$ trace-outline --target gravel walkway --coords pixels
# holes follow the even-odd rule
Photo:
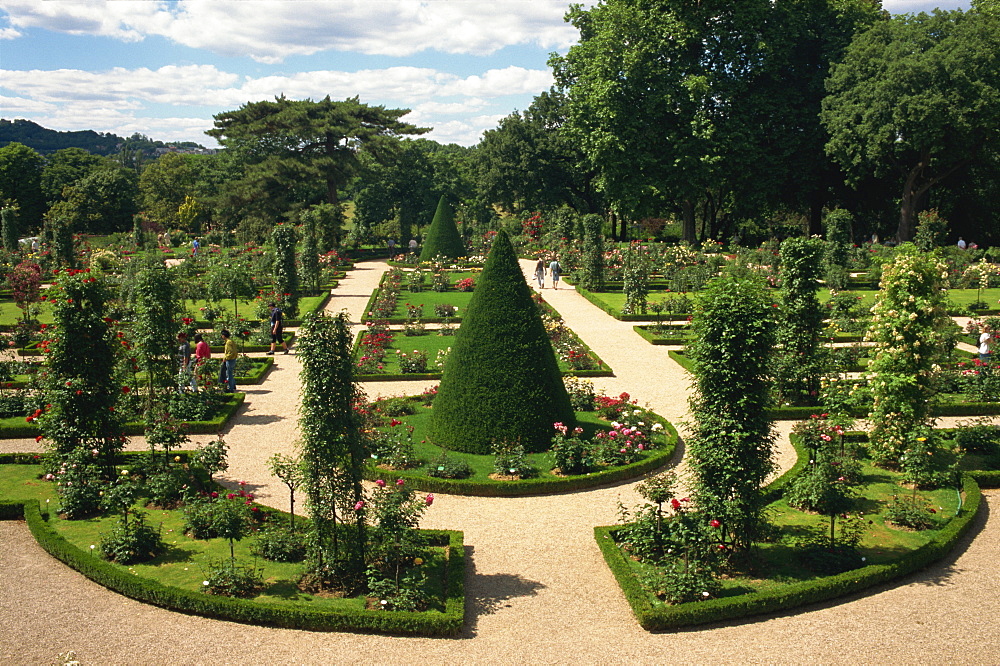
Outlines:
[[[898,584],[836,604],[812,606],[803,612],[668,634],[649,634],[638,627],[592,539],[593,525],[614,523],[618,501],[635,504],[634,483],[550,497],[486,499],[440,495],[423,522],[424,527],[463,529],[469,556],[467,624],[460,639],[434,639],[319,633],[256,627],[182,615],[132,601],[103,589],[44,554],[21,523],[0,521],[0,664],[50,663],[69,649],[85,664],[159,661],[185,663],[298,663],[378,661],[446,663],[659,663],[668,659],[703,662],[796,663],[808,662],[995,663],[1000,652],[1000,627],[989,619],[999,606],[1000,578],[994,560],[1000,541],[1000,526],[983,511],[975,533],[951,558]],[[688,379],[662,348],[648,345],[625,323],[612,319],[570,289],[544,290],[545,297],[575,330],[617,373],[594,383],[611,395],[626,391],[676,424],[686,418]],[[299,363],[294,355],[279,355],[265,384],[249,388],[247,402],[225,435],[232,465],[223,482],[248,481],[264,502],[283,508],[287,494],[266,469],[266,460],[274,451],[293,451],[296,437]],[[385,265],[364,261],[337,288],[330,310],[346,309],[356,322]],[[369,396],[415,393],[425,386],[409,382],[366,384]],[[1,450],[31,450],[37,446],[33,440],[0,442]],[[784,434],[783,427],[778,463],[784,468],[792,462]],[[991,493],[986,504],[997,507],[1000,494]],[[140,437],[130,446],[144,447]]]

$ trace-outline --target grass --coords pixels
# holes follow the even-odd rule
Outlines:
[[[191,591],[200,591],[213,562],[229,560],[229,541],[222,539],[198,540],[184,533],[184,519],[182,510],[143,509],[149,524],[159,530],[166,548],[163,553],[148,562],[128,566],[116,565],[134,575],[157,581],[165,585]],[[254,600],[317,610],[365,610],[365,597],[344,598],[303,593],[295,585],[304,566],[300,563],[285,563],[271,562],[254,556],[250,550],[254,540],[252,536],[235,543],[234,550],[238,564],[252,564],[260,570],[265,583],[265,589]],[[38,499],[44,508],[47,498],[54,511],[57,501],[53,483],[37,480],[42,470],[38,465],[0,465],[0,498],[17,500]],[[109,532],[120,518],[116,515],[70,521],[55,517],[49,520],[60,535],[83,550],[96,553],[102,534]],[[433,600],[430,610],[444,611],[444,580],[446,564],[444,548],[428,546],[428,553],[423,566],[432,584],[428,590]],[[273,519],[285,523],[288,519],[287,514],[273,512]]]

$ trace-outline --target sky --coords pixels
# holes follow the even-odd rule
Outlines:
[[[576,30],[564,21],[568,0],[29,0],[0,0],[0,118],[24,118],[55,130],[93,130],[127,136],[137,132],[162,141],[192,141],[211,148],[217,143],[203,133],[212,127],[213,115],[280,95],[296,99],[344,99],[356,96],[369,105],[411,109],[402,120],[433,130],[424,136],[442,143],[475,144],[506,115],[527,109],[534,97],[554,83],[546,61],[553,52],[564,53],[578,38]],[[968,0],[883,0],[883,7],[893,14],[968,7]]]

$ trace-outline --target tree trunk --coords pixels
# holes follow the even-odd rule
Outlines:
[[[695,243],[695,211],[693,202],[689,200],[682,201],[682,240],[691,243]]]

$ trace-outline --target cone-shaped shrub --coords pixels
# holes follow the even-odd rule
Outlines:
[[[421,261],[430,261],[439,255],[451,258],[466,256],[465,247],[454,220],[454,211],[446,196],[441,195],[437,208],[431,224],[425,236],[420,258]]]
[[[519,441],[527,451],[535,452],[547,449],[553,433],[553,423],[560,422],[572,427],[574,415],[552,348],[508,236],[502,230],[496,237],[447,361],[432,411],[431,438],[436,443],[462,452],[490,454],[493,441]]]

